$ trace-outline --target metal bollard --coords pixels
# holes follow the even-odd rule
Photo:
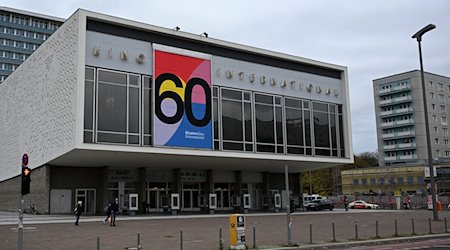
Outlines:
[[[256,248],[256,229],[254,225],[253,227],[253,248],[257,249]]]
[[[427,219],[429,220],[429,234],[432,234],[431,219],[432,218]]]
[[[141,249],[140,238],[140,232],[138,232],[137,235],[137,250],[140,250]]]
[[[335,231],[335,225],[333,221],[332,226],[332,230],[333,242],[336,242]]]
[[[375,238],[379,238],[379,229],[378,220],[376,220],[376,234]]]
[[[398,232],[397,219],[395,219],[395,236],[398,236]]]
[[[411,218],[412,226],[412,235],[413,235],[417,234],[415,233],[415,229],[414,218]]]
[[[310,241],[309,241],[311,245],[312,243],[312,224],[310,224]]]
[[[223,245],[224,241],[223,243],[222,232],[222,227],[220,227],[219,230],[219,249],[222,250],[223,250],[224,245],[223,247]]]
[[[180,229],[180,250],[183,250],[183,229]]]
[[[100,250],[100,238],[98,234],[97,237],[97,250]]]
[[[446,216],[444,219],[445,233],[448,233],[447,222]]]
[[[358,240],[358,225],[356,220],[355,223],[355,240]]]

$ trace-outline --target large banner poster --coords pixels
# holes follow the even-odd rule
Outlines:
[[[212,149],[212,124],[211,119],[212,115],[211,88],[211,60],[162,51],[155,49],[154,54],[154,104],[155,109],[154,122],[154,146],[164,146],[196,148]]]

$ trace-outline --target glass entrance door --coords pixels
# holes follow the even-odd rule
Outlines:
[[[182,206],[182,210],[187,211],[200,211],[200,205],[203,191],[202,187],[200,183],[194,184],[187,184],[183,183],[182,190],[182,195],[181,200]]]
[[[214,191],[217,196],[217,208],[216,210],[220,211],[224,211],[231,210],[232,208],[231,203],[231,199],[233,192],[231,188],[231,184],[229,183],[215,183],[214,185],[215,189]]]
[[[76,189],[75,203],[76,205],[78,201],[81,201],[85,211],[83,212],[86,214],[95,214],[96,212],[96,208],[95,204],[96,198],[96,190],[94,189]]]
[[[169,207],[169,194],[168,183],[166,182],[159,183],[153,182],[147,182],[146,193],[146,198],[145,202],[147,203],[147,211],[145,212],[162,212],[168,209]]]
[[[227,189],[215,189],[215,193],[217,196],[217,210],[222,211],[231,210],[231,206],[230,199],[231,195],[230,194],[231,190]]]
[[[163,212],[164,209],[167,209],[168,203],[168,194],[166,189],[150,189],[152,190],[147,190],[148,212]]]

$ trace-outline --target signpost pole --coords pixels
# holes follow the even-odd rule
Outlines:
[[[22,159],[21,167],[20,186],[20,194],[19,215],[18,236],[18,250],[22,250],[23,248],[23,220],[24,200],[24,194],[27,194],[29,191],[24,192],[24,169],[27,176],[28,174],[27,178],[29,178],[29,172],[28,165],[29,159],[27,154],[23,154]],[[29,181],[31,179],[28,179],[28,183]],[[28,188],[29,190],[29,185]]]
[[[288,245],[290,245],[292,244],[291,235],[291,224],[290,205],[290,198],[289,187],[288,168],[287,163],[285,166],[285,178],[286,196],[287,199],[286,204],[286,208],[287,226],[287,231]]]
[[[22,250],[23,248],[23,205],[24,203],[23,196],[24,195],[20,194],[20,200],[19,217],[18,235],[18,250]]]

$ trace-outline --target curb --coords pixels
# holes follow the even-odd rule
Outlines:
[[[412,236],[407,236],[391,238],[379,239],[368,240],[354,241],[338,242],[332,243],[322,243],[305,245],[301,246],[291,247],[283,247],[265,246],[261,246],[256,249],[273,250],[296,250],[309,249],[313,250],[324,249],[328,249],[347,248],[361,246],[382,245],[394,243],[407,242],[419,241],[419,240],[440,238],[449,237],[450,233],[445,233],[443,234],[426,235]]]

